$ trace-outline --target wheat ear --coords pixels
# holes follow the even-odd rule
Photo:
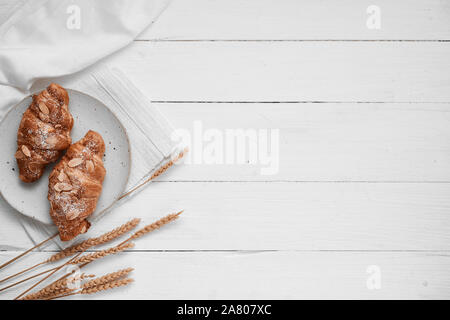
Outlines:
[[[134,280],[130,278],[126,278],[124,279],[116,280],[103,284],[94,287],[86,288],[76,292],[67,292],[57,296],[51,297],[50,296],[49,300],[61,298],[74,295],[81,294],[92,294],[111,289],[127,285],[133,282]]]
[[[73,290],[62,290],[51,296],[48,296],[47,299],[50,300],[71,295],[77,294],[81,294],[82,290],[92,289],[99,286],[118,280],[125,277],[135,269],[131,268],[124,269],[114,272],[110,273],[92,280],[86,282],[81,286],[81,290],[73,293]]]
[[[78,252],[86,250],[94,246],[98,246],[105,243],[109,242],[119,237],[133,229],[140,223],[140,219],[136,218],[128,222],[115,229],[104,234],[98,237],[88,239],[65,249],[55,254],[49,258],[46,262],[53,262],[64,258],[72,255]]]
[[[134,243],[130,242],[131,243],[122,244],[103,250],[89,254],[85,255],[73,260],[70,264],[80,264],[89,263],[93,261],[104,257],[110,255],[115,254],[130,248],[134,247]]]
[[[124,279],[116,280],[103,284],[90,288],[86,288],[81,290],[80,294],[93,294],[98,292],[107,290],[127,285],[135,280],[130,278],[126,278]]]
[[[94,277],[94,275],[87,275],[83,273],[83,274],[75,276],[71,278],[67,278],[63,279],[51,284],[36,292],[28,295],[22,298],[21,300],[34,300],[46,298],[50,296],[58,295],[62,293],[66,293],[67,290],[76,290],[67,288],[67,285],[76,281]]]
[[[130,237],[121,243],[120,245],[132,240],[136,239],[144,235],[162,227],[163,226],[177,219],[179,216],[184,210],[183,210],[177,213],[171,214],[170,214],[148,225],[137,231]]]
[[[92,288],[101,285],[117,280],[126,276],[135,269],[131,268],[126,268],[128,269],[123,269],[118,271],[107,274],[84,283],[81,288],[84,289]]]
[[[119,200],[127,196],[132,193],[146,184],[150,181],[156,178],[166,171],[185,155],[188,151],[188,148],[185,148],[184,150],[180,152],[177,156],[170,160],[153,173],[149,178],[122,195],[118,198]]]
[[[29,249],[10,260],[0,265],[0,269],[1,269],[12,263],[16,261],[30,252],[46,243],[54,238],[59,234],[57,232],[56,234],[37,244],[33,247]]]

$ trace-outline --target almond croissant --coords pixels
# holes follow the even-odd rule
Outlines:
[[[95,209],[102,190],[102,185],[106,172],[102,161],[102,157],[105,151],[105,145],[101,135],[93,131],[89,131],[82,139],[71,145],[62,159],[54,168],[49,177],[48,199],[50,203],[50,214],[59,231],[60,237],[62,241],[67,241],[72,239],[81,233],[85,233],[91,224],[85,219],[93,213]]]
[[[42,175],[47,164],[54,162],[61,156],[62,152],[70,146],[71,142],[70,132],[73,126],[73,118],[68,109],[69,97],[67,91],[59,85],[52,83],[44,90],[37,95],[32,96],[32,103],[24,113],[18,130],[17,139],[18,148],[15,155],[19,169],[19,176],[22,181],[27,182],[33,182],[39,179]]]

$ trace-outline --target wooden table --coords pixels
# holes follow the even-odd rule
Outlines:
[[[175,0],[152,27],[141,35],[133,44],[105,61],[109,65],[119,67],[160,109],[176,127],[191,130],[200,122],[204,130],[215,129],[222,134],[228,129],[279,130],[279,171],[274,175],[261,175],[261,164],[186,164],[175,167],[125,204],[104,218],[91,232],[95,235],[108,230],[133,217],[142,217],[146,223],[178,209],[185,209],[181,219],[160,231],[139,240],[133,250],[91,265],[86,271],[100,275],[127,266],[135,267],[135,282],[131,286],[88,298],[184,299],[369,298],[450,298],[450,0],[316,1],[278,0]],[[33,254],[8,270],[14,270],[50,255],[47,249]],[[380,29],[371,29],[377,8],[368,7],[374,3],[381,12]],[[0,257],[3,261],[18,251],[2,251]],[[30,245],[17,239],[23,249]]]

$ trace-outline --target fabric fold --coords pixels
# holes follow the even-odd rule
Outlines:
[[[130,43],[158,17],[169,4],[169,0],[75,0],[29,0],[21,2],[21,6],[17,6],[12,14],[8,14],[7,18],[0,27],[0,84],[12,86],[23,89],[29,89],[36,79],[56,77],[72,74],[84,69]]]

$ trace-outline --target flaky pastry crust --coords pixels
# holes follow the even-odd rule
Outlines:
[[[73,118],[68,109],[69,99],[67,91],[62,87],[57,84],[53,83],[37,95],[32,96],[32,103],[24,113],[18,130],[17,139],[17,150],[15,154],[19,169],[19,178],[24,182],[30,183],[38,180],[42,175],[46,166],[50,163],[55,162],[70,145],[71,141],[70,133],[73,126]]]
[[[50,214],[56,226],[58,227],[61,240],[67,241],[72,239],[81,233],[85,233],[89,228],[91,224],[86,219],[94,212],[102,190],[102,185],[106,172],[103,163],[102,158],[105,151],[105,145],[101,135],[93,131],[89,131],[82,139],[71,145],[62,159],[54,168],[49,177],[49,182],[48,199],[50,203]]]

